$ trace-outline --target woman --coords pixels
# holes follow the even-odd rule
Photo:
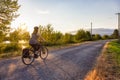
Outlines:
[[[39,39],[42,39],[44,41],[46,40],[39,34],[38,33],[39,28],[36,26],[35,25],[34,30],[29,41],[29,44],[34,48],[34,52],[38,50],[39,48],[40,46],[41,48],[41,45],[39,41]],[[35,56],[36,56],[36,55],[35,54]]]

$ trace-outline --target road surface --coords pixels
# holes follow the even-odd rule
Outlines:
[[[92,69],[95,64],[97,58],[100,54],[102,50],[103,47],[107,41],[98,41],[94,42],[91,42],[79,45],[74,47],[62,49],[60,50],[50,51],[47,60],[44,61],[39,58],[34,61],[32,65],[27,66],[22,63],[21,58],[22,57],[11,58],[13,59],[0,60],[0,80],[84,80],[85,77],[88,72]]]

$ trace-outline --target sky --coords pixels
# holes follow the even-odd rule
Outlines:
[[[21,5],[17,13],[18,13],[21,15],[13,21],[11,25],[13,27],[11,28],[16,28],[20,26],[26,27],[27,26],[28,31],[32,31],[34,26],[43,25],[41,26],[46,26],[47,24],[51,24],[55,31],[59,31],[64,33],[66,32],[75,31],[79,29],[87,29],[91,27],[91,21],[93,24],[93,28],[106,28],[113,29],[117,28],[117,16],[118,15],[114,14],[120,12],[120,0],[18,0],[18,4]]]

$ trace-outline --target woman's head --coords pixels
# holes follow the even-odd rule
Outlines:
[[[34,28],[34,32],[33,33],[37,34],[39,28],[36,26]]]
[[[34,30],[38,30],[38,27],[36,26],[35,25]]]

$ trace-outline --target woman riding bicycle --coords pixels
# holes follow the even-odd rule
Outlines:
[[[41,36],[40,32],[38,35],[38,30],[40,29],[36,26],[35,25],[34,30],[29,41],[29,44],[33,47],[34,51],[34,54],[35,52],[36,51],[40,48],[38,47],[42,47],[39,41],[40,38],[43,42],[44,41],[46,40]],[[35,57],[39,56],[36,54],[35,53]]]

